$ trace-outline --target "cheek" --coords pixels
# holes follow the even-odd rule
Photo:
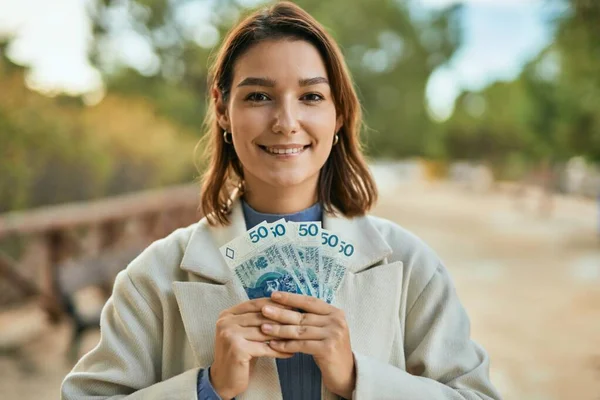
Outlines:
[[[316,139],[319,144],[319,152],[324,147],[332,146],[331,145],[336,126],[336,116],[334,108],[321,110],[314,112],[307,112],[303,119],[303,124],[305,128],[314,139]]]
[[[236,110],[234,113],[230,114],[232,131],[235,132],[234,144],[236,153],[243,165],[255,164],[258,153],[253,142],[264,133],[268,122],[268,117],[259,108],[254,109],[246,109]]]
[[[237,133],[238,139],[245,141],[252,140],[265,131],[269,120],[268,111],[264,108],[242,108],[231,113],[231,120],[232,130]]]

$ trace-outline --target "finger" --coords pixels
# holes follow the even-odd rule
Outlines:
[[[329,314],[335,310],[335,308],[319,298],[292,293],[284,292],[272,292],[271,298],[275,303],[303,310],[307,312],[321,315],[325,315]]]
[[[268,306],[262,308],[262,314],[269,319],[281,324],[290,325],[326,326],[328,323],[328,317],[326,316],[309,313],[304,313]]]
[[[321,354],[325,348],[324,341],[320,340],[271,340],[268,345],[274,350],[280,353],[289,353],[291,354],[299,352],[312,355],[317,356]]]
[[[262,331],[260,327],[242,327],[237,331],[241,337],[248,341],[259,342],[267,342],[274,339],[274,337]]]
[[[253,313],[249,313],[238,315],[232,316],[230,320],[231,323],[236,324],[243,327],[259,327],[263,324],[267,323],[271,323],[273,321],[266,317],[260,312],[255,312]]]
[[[269,298],[260,298],[246,301],[239,304],[227,310],[226,309],[226,313],[235,315],[239,315],[254,312],[259,312],[265,305],[276,306],[276,307],[290,309],[291,307],[281,304],[274,302]]]
[[[289,358],[293,356],[293,353],[282,352],[271,348],[269,344],[260,342],[255,342],[249,341],[246,342],[248,354],[253,357],[260,357],[283,358]]]
[[[283,339],[310,340],[324,340],[327,336],[327,329],[320,327],[308,326],[292,325],[264,324],[260,328],[264,334]]]

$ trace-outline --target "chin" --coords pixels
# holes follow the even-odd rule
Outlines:
[[[305,180],[299,179],[276,179],[268,181],[269,185],[274,187],[281,188],[289,188],[294,187],[300,185],[305,182]]]
[[[304,184],[311,178],[310,176],[289,174],[289,173],[284,176],[276,176],[265,174],[263,180],[269,185],[273,187],[281,188],[285,188],[292,187]]]

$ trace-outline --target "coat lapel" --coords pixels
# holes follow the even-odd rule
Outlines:
[[[237,201],[233,203],[230,215],[231,224],[227,226],[210,226],[205,219],[200,222],[196,230],[193,232],[184,254],[181,264],[182,269],[195,274],[206,280],[216,283],[224,284],[232,280],[234,276],[231,270],[227,265],[220,252],[220,247],[246,232],[246,226],[241,202]]]

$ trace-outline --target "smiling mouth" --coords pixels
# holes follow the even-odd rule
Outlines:
[[[271,155],[278,156],[290,156],[297,155],[302,153],[312,145],[299,146],[290,148],[281,148],[271,147],[260,145],[258,145],[263,151]]]

